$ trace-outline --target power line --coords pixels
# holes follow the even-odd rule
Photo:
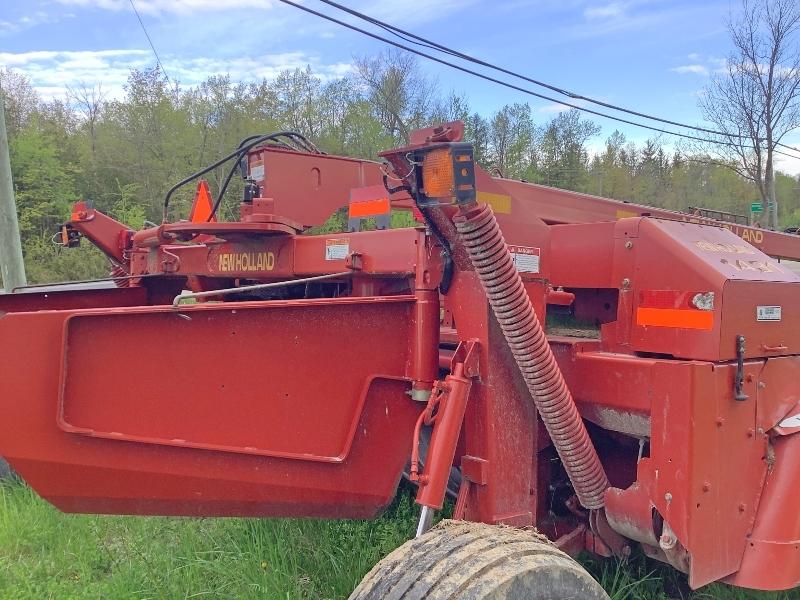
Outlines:
[[[732,147],[741,147],[731,142],[720,141],[667,130],[632,121],[560,100],[551,97],[478,72],[415,49],[361,28],[297,3],[290,0],[280,0],[280,2],[362,34],[408,52],[496,84],[551,102],[560,104],[590,114],[611,120],[669,135],[702,142]],[[795,159],[799,157],[776,151],[775,152]]]
[[[156,62],[167,81],[171,83],[171,80],[163,66],[155,47],[139,13],[134,3],[134,0],[128,0],[148,41],[156,60]]]
[[[527,76],[461,52],[433,41],[340,4],[332,0],[318,0],[321,2],[377,26],[407,42],[442,52],[461,59],[514,77],[555,92],[575,100],[580,100],[639,117],[704,133],[745,140],[750,139],[746,136],[734,134],[683,123],[637,111],[585,96]],[[800,153],[800,149],[780,143],[775,144]]]

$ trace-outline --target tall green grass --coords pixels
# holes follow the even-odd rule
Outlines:
[[[412,536],[418,512],[409,493],[401,493],[382,519],[374,521],[320,521],[296,519],[197,519],[64,515],[42,500],[20,482],[0,483],[0,598],[5,599],[217,599],[239,598],[320,600],[346,598],[361,578],[379,559]],[[625,563],[591,561],[586,564],[615,600],[680,598],[682,576],[639,559]],[[758,595],[720,586],[713,586],[693,594],[692,598],[734,600],[799,597],[786,595]]]

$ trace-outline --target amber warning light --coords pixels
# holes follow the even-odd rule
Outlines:
[[[422,155],[422,192],[427,199],[439,201],[453,201],[459,204],[466,204],[475,201],[475,174],[472,147],[468,144],[450,144],[429,150]]]

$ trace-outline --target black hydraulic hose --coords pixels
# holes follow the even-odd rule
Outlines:
[[[224,181],[217,198],[214,202],[212,209],[207,219],[209,223],[215,216],[221,204],[222,200],[235,173],[239,166],[240,157],[233,166],[232,165]]]
[[[313,144],[300,134],[292,131],[281,131],[268,134],[250,136],[241,142],[235,151],[219,159],[210,165],[190,175],[172,186],[165,196],[163,207],[163,221],[167,223],[170,200],[173,194],[181,187],[225,163],[233,158],[240,159],[242,155],[257,145],[269,141],[276,141],[291,149],[289,145],[282,142],[279,138],[288,138],[301,147],[305,147],[308,152],[321,153]],[[221,200],[221,193],[216,204]],[[232,175],[225,179],[229,181]]]

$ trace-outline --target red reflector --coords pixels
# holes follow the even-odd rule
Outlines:
[[[349,214],[351,218],[361,218],[382,215],[386,214],[390,212],[390,203],[388,198],[382,198],[378,199],[370,200],[349,203]]]
[[[662,308],[639,307],[637,310],[637,324],[644,326],[665,327],[700,330],[711,330],[713,327],[714,317],[714,313],[710,311],[691,309],[684,309]]]

